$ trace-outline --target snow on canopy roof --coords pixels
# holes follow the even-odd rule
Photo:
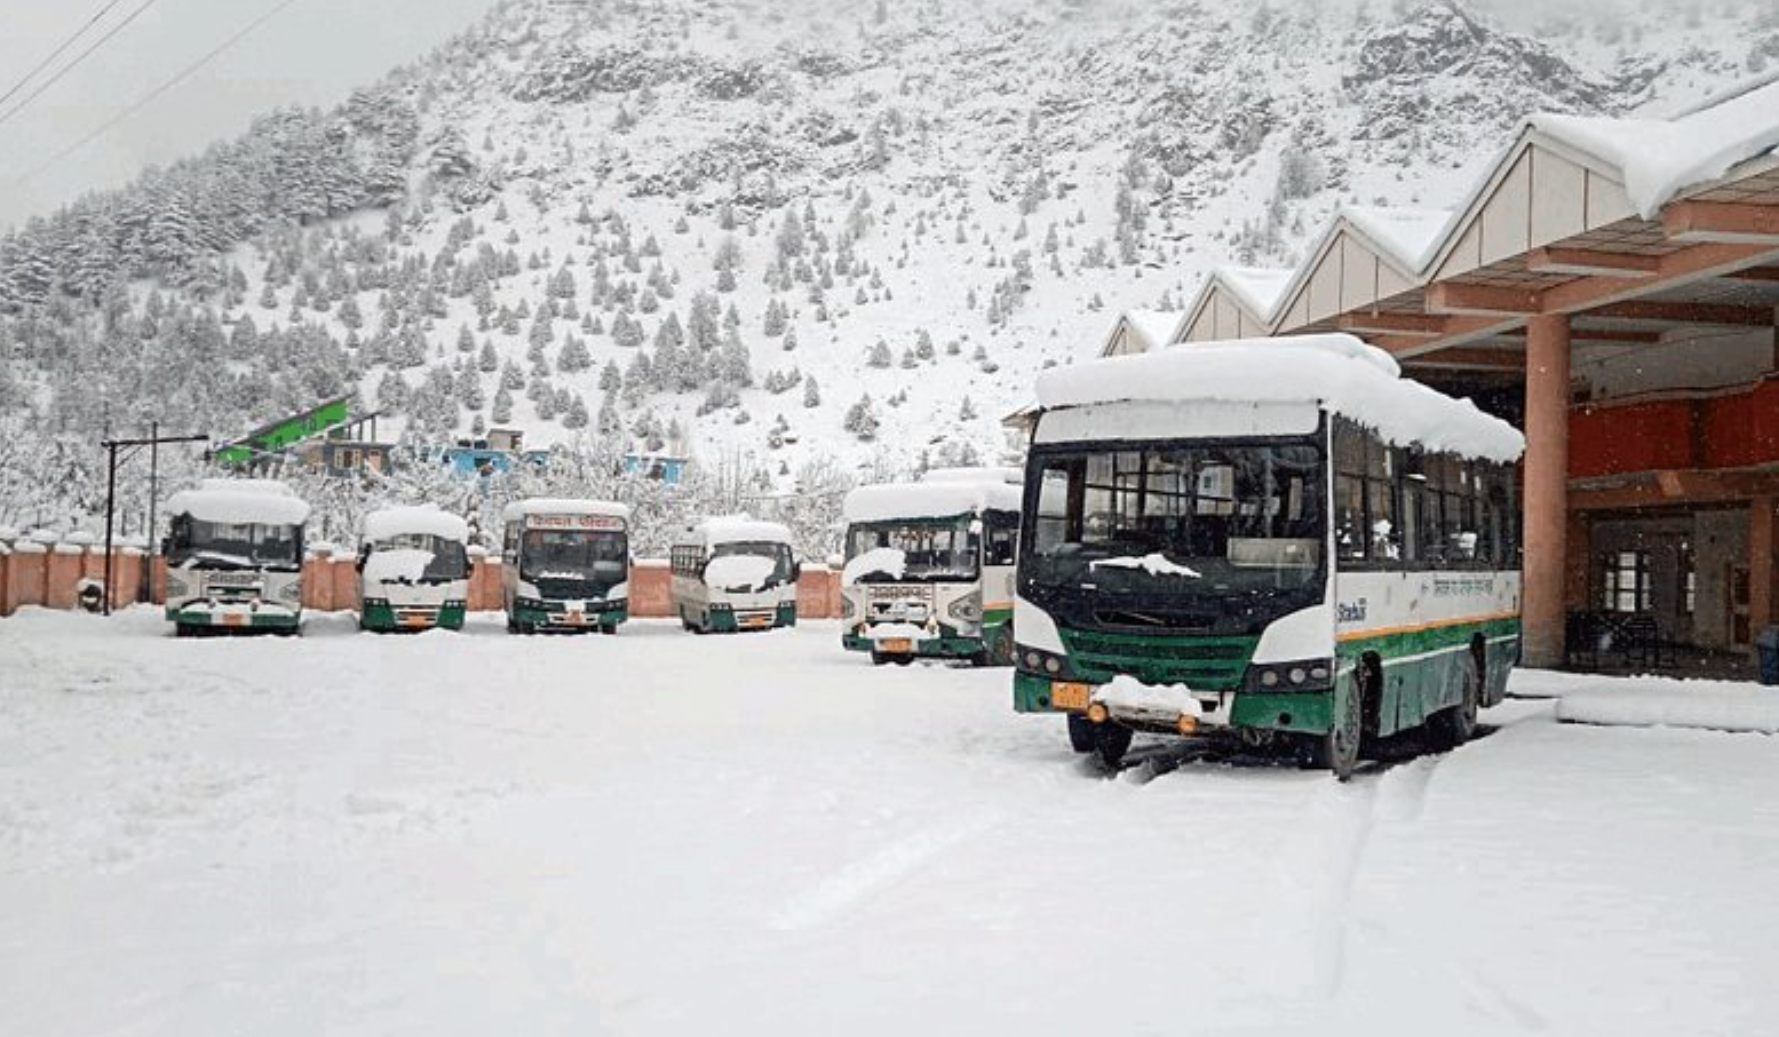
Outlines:
[[[417,506],[392,507],[373,512],[366,516],[363,525],[363,539],[367,542],[381,541],[404,535],[431,535],[441,539],[463,543],[468,541],[468,523],[462,518],[444,511],[433,504]]]
[[[1454,218],[1454,211],[1374,206],[1345,206],[1340,213],[1354,228],[1381,248],[1409,274],[1418,274],[1424,270],[1437,250]]]
[[[1288,268],[1269,268],[1230,266],[1220,266],[1213,271],[1212,278],[1219,281],[1249,310],[1264,323],[1270,325],[1293,277],[1294,271]]]
[[[631,509],[620,503],[580,499],[530,498],[509,503],[503,511],[503,520],[511,522],[533,515],[579,515],[612,517],[628,520]]]
[[[919,480],[924,483],[959,482],[998,482],[1016,484],[1023,483],[1023,469],[1010,466],[983,466],[979,467],[943,467],[928,469]]]
[[[943,481],[938,482],[884,484],[856,488],[848,494],[844,503],[844,515],[849,522],[862,523],[954,517],[979,513],[985,510],[1019,511],[1023,492],[1019,486],[999,481],[964,482]]]
[[[1629,197],[1644,219],[1654,219],[1661,208],[1688,187],[1717,179],[1737,165],[1779,149],[1779,74],[1752,82],[1671,119],[1585,117],[1554,114],[1537,114],[1529,120],[1535,130],[1596,158],[1617,170]]]
[[[746,515],[710,517],[692,529],[693,539],[709,548],[721,544],[762,542],[792,545],[792,534],[788,527],[780,523],[754,519]]]
[[[224,524],[302,525],[310,515],[310,507],[281,482],[262,479],[203,479],[197,488],[177,492],[167,501],[170,514],[184,514],[200,521]]]
[[[1508,423],[1482,413],[1471,401],[1454,399],[1401,376],[1399,365],[1390,355],[1345,333],[1186,344],[1156,353],[1108,358],[1042,372],[1036,385],[1040,401],[1045,410],[1129,401],[1268,403],[1310,403],[1372,429],[1394,445],[1420,444],[1431,450],[1502,461],[1517,459],[1524,450],[1523,436]]]
[[[1182,317],[1179,312],[1147,309],[1134,309],[1124,312],[1123,317],[1129,328],[1141,339],[1145,350],[1159,349],[1169,344],[1173,339]]]

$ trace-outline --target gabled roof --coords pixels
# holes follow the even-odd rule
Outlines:
[[[1225,265],[1213,269],[1188,307],[1173,341],[1178,341],[1198,325],[1208,310],[1216,305],[1220,297],[1226,297],[1258,331],[1269,330],[1275,321],[1283,291],[1294,275],[1290,268],[1266,268]]]
[[[1101,346],[1100,355],[1111,355],[1123,339],[1128,340],[1136,352],[1146,352],[1161,348],[1175,340],[1182,325],[1182,314],[1173,311],[1134,309],[1123,312],[1115,323]]]
[[[1543,114],[1533,116],[1528,124],[1539,132],[1595,158],[1613,170],[1642,217],[1647,220],[1686,189],[1720,178],[1739,164],[1779,150],[1779,72],[1717,96],[1671,119],[1631,119]]]

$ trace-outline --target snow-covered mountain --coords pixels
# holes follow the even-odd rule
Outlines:
[[[1477,3],[1048,0],[510,0],[457,39],[330,112],[274,112],[238,140],[26,227],[0,242],[0,414],[12,458],[0,458],[0,523],[33,520],[20,503],[91,501],[90,442],[104,428],[132,430],[154,420],[230,435],[347,390],[419,441],[440,442],[489,426],[519,426],[534,446],[563,442],[688,452],[705,465],[784,485],[816,462],[873,470],[994,458],[1012,449],[997,419],[1024,401],[1035,371],[1092,354],[1122,308],[1181,306],[1213,263],[1288,264],[1341,203],[1449,205],[1530,110],[1617,112],[1678,107],[1779,58],[1779,16],[1770,5],[1604,3],[1547,16]]]

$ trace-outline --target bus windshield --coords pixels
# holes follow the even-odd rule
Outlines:
[[[521,546],[520,575],[527,580],[544,579],[591,580],[611,584],[626,580],[628,566],[626,533],[608,530],[532,529],[524,532]]]
[[[1029,577],[1045,584],[1066,584],[1105,593],[1135,591],[1201,598],[1295,590],[1319,584],[1324,570],[1325,516],[1321,449],[1312,443],[1225,444],[1181,442],[1125,448],[1065,447],[1039,455],[1038,503],[1024,538]]]
[[[301,563],[301,528],[297,526],[253,523],[243,524],[209,522],[182,515],[175,517],[167,546],[168,562],[170,566],[187,568],[297,570]]]
[[[874,550],[885,549],[900,552],[903,570],[900,580],[909,582],[972,581],[979,575],[979,520],[966,515],[953,519],[897,521],[855,524],[848,531],[847,558],[851,560]],[[886,570],[861,573],[858,578],[862,582],[894,582],[896,578]]]
[[[417,583],[444,583],[463,579],[468,576],[469,565],[465,546],[460,542],[427,534],[404,534],[376,542],[371,554],[396,551],[416,551],[428,553],[431,557],[423,569]]]
[[[755,584],[762,589],[778,586],[791,581],[793,577],[793,560],[791,548],[786,543],[762,542],[736,542],[715,544],[711,549],[711,561],[722,558],[758,558],[770,563],[770,568],[764,568],[763,577]],[[712,570],[707,562],[707,574]]]

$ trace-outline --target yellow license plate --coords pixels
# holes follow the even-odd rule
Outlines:
[[[581,625],[584,621],[583,613],[579,612],[569,612],[565,614],[565,621],[571,625]]]
[[[901,638],[895,639],[885,639],[877,642],[877,648],[880,653],[889,654],[904,654],[912,652],[913,646],[911,639]]]
[[[425,627],[429,625],[428,617],[415,615],[406,617],[402,620],[404,625],[410,627]]]
[[[1051,686],[1051,700],[1053,708],[1061,710],[1084,711],[1089,707],[1093,687],[1085,683],[1055,682]]]
[[[248,625],[248,616],[238,613],[225,613],[220,616],[221,625],[228,626],[243,626]]]
[[[771,618],[767,617],[748,617],[743,621],[743,625],[754,627],[770,626],[772,622]]]

